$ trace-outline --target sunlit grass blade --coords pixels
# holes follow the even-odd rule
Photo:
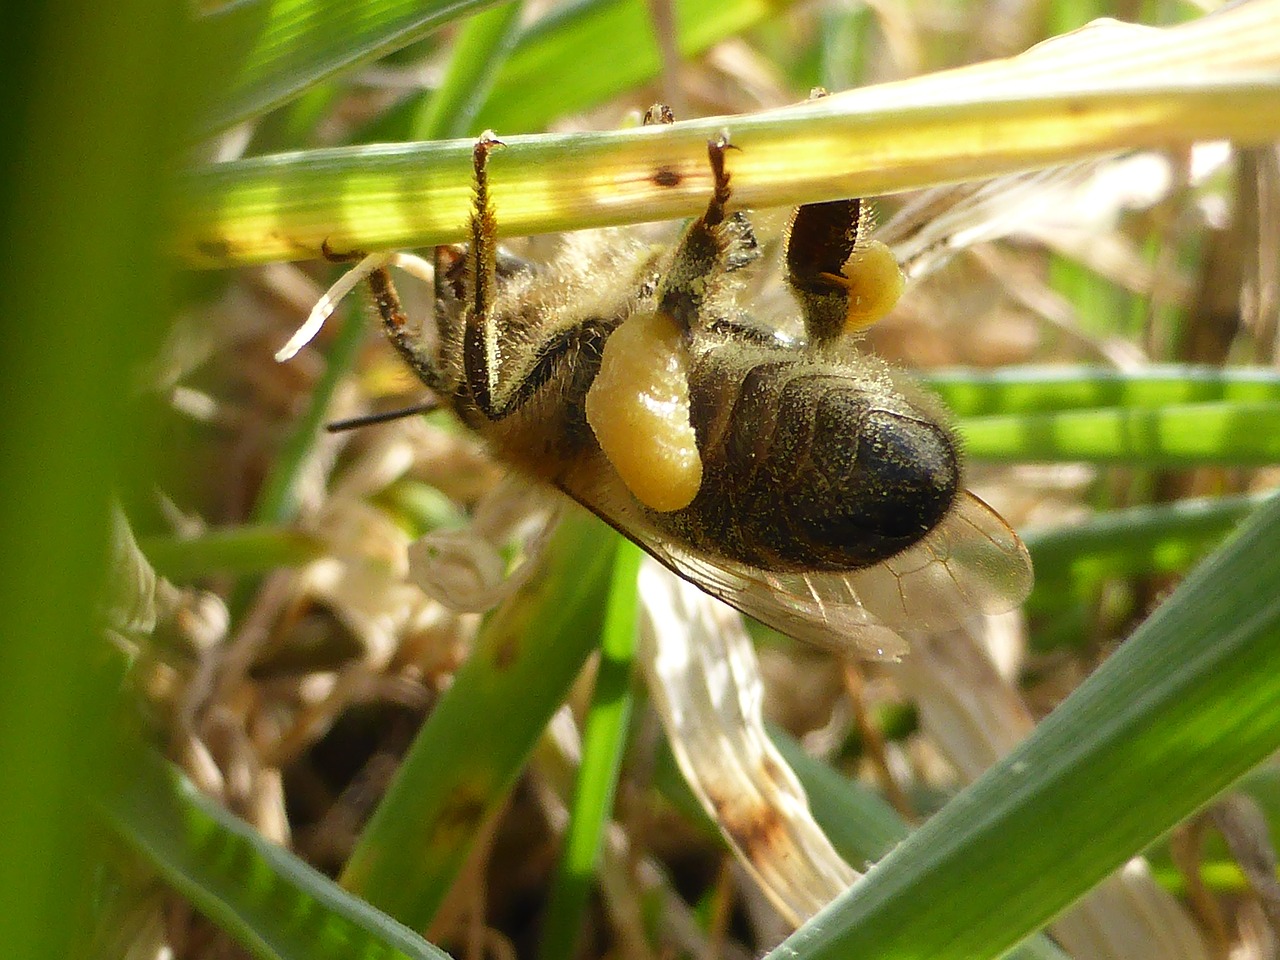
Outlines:
[[[613,561],[613,540],[596,519],[576,511],[565,518],[547,550],[544,568],[487,618],[476,647],[425,724],[351,856],[342,875],[342,884],[413,928],[424,928],[431,920],[458,873],[483,824],[500,805],[545,726],[601,637],[602,603]]]
[[[995,957],[1052,918],[1104,876],[1197,809],[1280,746],[1280,557],[1273,548],[1280,531],[1280,499],[1261,509],[1229,543],[1188,578],[1138,631],[1015,750],[897,847],[856,886],[769,955],[774,958],[929,957],[939,960]]]
[[[770,731],[772,739],[802,783],[815,817],[840,854],[855,867],[863,869],[886,855],[909,835],[911,829],[884,799],[856,780],[843,776],[826,764],[806,754],[801,746],[783,732],[775,729]],[[1038,933],[1010,952],[1005,960],[1067,960],[1067,956],[1044,935]]]
[[[1100,27],[1010,59],[844,93],[786,108],[756,114],[605,133],[505,138],[508,146],[491,161],[491,192],[504,236],[688,216],[704,206],[711,186],[705,142],[727,128],[738,150],[732,156],[734,202],[746,208],[877,194],[1033,168],[1127,148],[1225,138],[1254,145],[1280,136],[1280,0],[1257,0],[1177,28]],[[470,205],[471,144],[451,142],[307,151],[239,161],[193,171],[177,188],[175,249],[193,264],[208,266],[316,257],[323,241],[340,250],[422,246],[462,240]]]
[[[1022,530],[1022,537],[1031,552],[1036,572],[1036,590],[1046,594],[1069,588],[1074,595],[1091,590],[1108,578],[1164,575],[1183,572],[1271,496],[1266,496],[1237,496],[1197,499],[1117,510],[1052,529]]]
[[[1280,402],[1228,403],[1176,404],[1158,407],[1113,407],[1021,415],[1016,414],[969,418],[957,424],[967,454],[975,460],[999,462],[1043,462],[1088,461],[1095,463],[1120,463],[1157,467],[1184,467],[1210,464],[1252,466],[1280,463]]]
[[[402,960],[448,960],[448,955],[356,897],[213,802],[157,756],[139,752],[102,803],[108,822],[119,836],[196,907],[260,960]]]
[[[367,0],[358,4],[326,2],[322,0],[252,0],[227,5],[221,11],[201,17],[191,28],[191,58],[199,75],[223,78],[209,88],[214,95],[198,115],[197,132],[210,134],[268,111],[336,72],[373,60],[417,40],[452,20],[490,5],[495,0]]]
[[[637,582],[641,553],[637,546],[625,541],[618,544],[601,642],[601,654],[592,700],[583,728],[581,761],[561,856],[544,916],[540,956],[546,960],[574,956],[603,842],[603,834],[613,810],[613,803],[631,712],[631,683],[637,625]]]
[[[1129,372],[1091,366],[1059,366],[1051,367],[1012,367],[994,371],[946,370],[921,375],[920,379],[942,398],[957,417],[1042,412],[1094,407],[1150,407],[1197,402],[1226,401],[1239,403],[1280,402],[1280,372],[1266,368],[1230,368],[1182,366],[1155,366]]]

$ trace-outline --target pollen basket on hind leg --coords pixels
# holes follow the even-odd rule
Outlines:
[[[686,507],[696,497],[702,481],[702,463],[689,413],[688,356],[679,328],[668,315],[645,311],[628,318],[607,340],[598,373],[586,397],[586,416],[600,446],[632,494],[644,505],[656,511],[671,511]]]

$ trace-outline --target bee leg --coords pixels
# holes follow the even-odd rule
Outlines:
[[[321,253],[325,260],[331,263],[342,263],[355,262],[364,258],[367,254],[363,251],[355,250],[343,252],[336,251],[330,246],[328,238],[324,238],[321,244]]]
[[[674,115],[670,107],[663,103],[655,102],[646,112],[643,118],[642,125],[646,126],[653,125],[666,125],[674,123]]]
[[[745,213],[738,211],[729,216],[725,229],[731,238],[730,248],[724,259],[724,269],[730,271],[741,269],[759,258],[760,250],[750,222]],[[673,124],[675,120],[673,112],[665,103],[654,103],[646,112],[643,119],[644,126]],[[665,176],[671,178],[672,183],[679,183],[679,178],[666,169],[655,173],[655,179],[660,180]],[[721,172],[727,187],[728,175],[724,173],[721,165]]]
[[[857,198],[804,205],[798,208],[788,231],[785,256],[788,282],[801,303],[809,339],[818,344],[835,341],[842,336],[870,325],[889,311],[900,296],[905,283],[893,253],[881,242],[868,239],[873,220],[866,202]]]
[[[696,431],[692,422],[689,377],[691,363],[690,338],[714,322],[704,315],[708,298],[716,296],[717,282],[728,272],[730,256],[744,243],[736,221],[726,216],[725,207],[730,197],[729,176],[723,161],[728,142],[723,136],[707,144],[715,185],[705,214],[688,226],[658,286],[656,310],[638,310],[626,318],[604,343],[597,372],[586,395],[585,416],[600,449],[634,499],[650,510],[668,512],[684,509],[693,502],[702,486],[703,465]],[[647,122],[666,122],[666,113],[656,105],[646,117]]]
[[[382,321],[384,332],[395,348],[429,388],[438,391],[444,381],[434,356],[423,348],[421,337],[409,329],[408,321],[389,271],[384,265],[370,270],[367,279],[375,306]],[[368,255],[362,251],[335,251],[325,238],[321,246],[322,256],[331,263],[344,263],[362,260]]]
[[[846,333],[857,331],[877,321],[897,303],[905,282],[894,256],[882,242],[869,240],[874,218],[865,201],[856,198],[799,206],[788,229],[785,255],[788,282],[800,300],[810,340],[816,343],[833,342]],[[829,95],[821,86],[810,90],[810,101]]]
[[[720,282],[725,274],[746,264],[757,254],[756,243],[749,224],[742,215],[727,215],[726,206],[731,196],[730,177],[725,164],[725,154],[731,147],[726,136],[708,142],[708,154],[714,181],[712,196],[705,213],[686,228],[671,263],[660,282],[658,293],[658,311],[673,318],[683,330],[694,331],[707,326],[717,318],[707,316],[706,307],[722,286]]]
[[[802,205],[796,210],[787,235],[785,255],[788,282],[801,301],[809,337],[818,342],[833,339],[843,333],[848,296],[847,289],[830,278],[838,276],[865,232],[867,215],[862,199],[852,199]]]
[[[435,297],[438,304],[448,301],[461,301],[465,296],[465,282],[466,248],[459,245],[443,245],[435,247],[433,259]]]
[[[475,198],[468,225],[470,237],[466,251],[464,276],[460,283],[467,302],[463,320],[462,339],[462,386],[470,395],[477,409],[488,419],[495,420],[501,417],[497,395],[498,389],[499,350],[494,307],[498,268],[496,215],[489,196],[487,170],[489,154],[502,143],[490,132],[484,132],[473,147],[474,183]]]
[[[367,279],[376,309],[381,319],[385,335],[405,361],[415,372],[427,387],[438,394],[444,389],[445,379],[432,351],[426,349],[421,333],[410,325],[389,270],[385,266],[372,269]]]

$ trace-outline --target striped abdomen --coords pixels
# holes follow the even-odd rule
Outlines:
[[[692,415],[704,464],[702,487],[690,506],[672,513],[650,513],[658,527],[680,537],[700,551],[775,571],[848,570],[874,565],[917,543],[947,514],[961,486],[956,444],[948,430],[894,389],[883,376],[863,375],[854,363],[811,362],[796,350],[783,347],[736,349],[726,344],[711,349],[698,361],[691,376]]]

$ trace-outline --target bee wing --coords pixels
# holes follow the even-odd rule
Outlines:
[[[978,497],[965,490],[945,519],[918,544],[881,564],[853,572],[846,577],[865,605],[894,628],[932,631],[951,627],[976,613],[1001,613],[1017,607],[1029,594],[1033,579],[1031,561],[1025,546],[1004,520]]]
[[[567,492],[680,576],[727,603],[787,635],[806,642],[867,657],[891,659],[908,652],[902,631],[936,630],[956,624],[978,612],[993,613],[1012,609],[1028,595],[1032,578],[1030,560],[1024,545],[998,514],[977,497],[964,491],[947,517],[920,543],[886,562],[861,570],[838,572],[778,573],[697,553],[661,536],[628,496],[606,483],[592,483]]]
[[[895,629],[864,604],[849,573],[807,574],[775,573],[721,559],[702,556],[667,543],[641,543],[660,562],[705,591],[788,636],[820,646],[879,659],[895,659],[906,653],[909,645]]]
[[[1030,559],[1023,543],[998,514],[976,496],[965,491],[945,519],[918,544],[891,559],[868,568],[844,572],[775,573],[690,554],[660,543],[654,555],[681,575],[752,616],[793,637],[827,647],[852,648],[863,655],[893,657],[905,652],[904,633],[936,631],[954,626],[977,613],[999,613],[1015,608],[1031,590],[1032,574]]]
[[[912,197],[891,218],[876,230],[875,237],[890,246],[908,277],[915,278],[935,270],[960,249],[1014,234],[1062,201],[1063,195],[1084,185],[1108,161],[1088,160],[1073,164],[925,190]]]

